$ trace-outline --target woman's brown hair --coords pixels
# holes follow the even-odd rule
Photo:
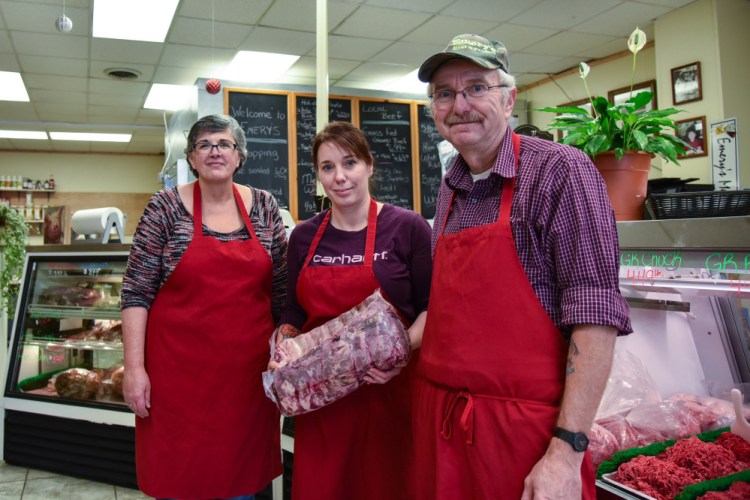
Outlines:
[[[363,132],[352,124],[347,122],[336,121],[330,123],[321,131],[317,133],[312,142],[312,155],[314,167],[317,173],[318,165],[318,152],[321,145],[328,142],[333,143],[341,149],[353,153],[356,158],[374,167],[375,162],[366,137]]]

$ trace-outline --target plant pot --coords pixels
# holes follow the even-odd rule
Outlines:
[[[648,178],[653,155],[640,151],[628,151],[619,161],[612,150],[596,155],[593,162],[599,171],[606,185],[609,198],[617,221],[643,220],[645,203],[647,194]]]

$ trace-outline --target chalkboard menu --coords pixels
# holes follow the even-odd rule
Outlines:
[[[316,97],[296,96],[297,177],[298,207],[298,220],[305,220],[314,216],[317,211],[315,200],[316,190],[316,185],[314,167],[312,159],[312,141],[316,133]],[[329,121],[352,121],[352,109],[351,100],[345,99],[329,99]]]
[[[235,182],[266,190],[272,193],[279,205],[284,208],[289,208],[289,179],[288,118],[287,94],[267,94],[254,92],[228,91],[228,114],[236,119],[245,132],[248,154],[247,160],[235,174]]]
[[[375,101],[359,101],[360,127],[367,137],[376,162],[372,194],[377,200],[409,209],[414,209],[413,197],[412,148],[410,114],[410,104]]]
[[[421,202],[421,214],[427,219],[434,219],[438,192],[442,176],[442,172],[437,145],[443,140],[436,127],[427,106],[419,104],[418,109],[420,182]]]

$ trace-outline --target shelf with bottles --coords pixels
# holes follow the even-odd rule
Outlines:
[[[54,192],[56,187],[55,183],[54,176],[50,175],[49,179],[33,179],[22,176],[16,176],[0,175],[0,191],[31,192]]]

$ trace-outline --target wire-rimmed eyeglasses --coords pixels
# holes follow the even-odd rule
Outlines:
[[[507,85],[489,85],[482,83],[471,85],[461,90],[445,89],[438,90],[432,93],[430,97],[435,104],[442,106],[452,104],[455,100],[457,94],[459,93],[463,95],[465,99],[477,99],[482,98],[488,95],[491,89],[496,88],[507,87]]]
[[[219,153],[228,153],[238,149],[238,146],[234,143],[230,141],[221,141],[215,144],[205,141],[201,141],[193,144],[194,149],[198,154],[203,155],[209,155],[215,147]]]

